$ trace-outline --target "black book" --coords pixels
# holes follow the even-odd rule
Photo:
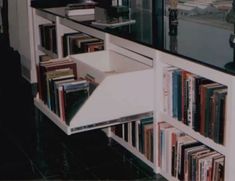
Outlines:
[[[64,93],[64,98],[65,118],[66,124],[69,125],[71,120],[76,113],[79,109],[82,106],[89,96],[89,84],[87,81],[81,80],[83,81],[79,81],[66,84],[68,85],[63,85]]]
[[[195,99],[196,97],[195,102],[195,110],[193,114],[194,118],[195,122],[194,120],[193,126],[194,130],[198,132],[200,131],[200,125],[201,127],[200,122],[200,89],[199,91],[200,85],[205,84],[212,83],[212,81],[211,80],[200,77],[196,77],[195,80]]]
[[[54,29],[55,27],[55,25],[53,24],[47,24],[43,26],[44,31],[43,29],[44,34],[43,34],[45,42],[44,40],[44,48],[50,51],[52,51],[51,47],[52,48],[51,42],[52,42],[53,27]]]
[[[132,136],[132,146],[135,147],[136,147],[136,123],[134,120],[131,124],[132,130],[132,134],[131,132]]]
[[[153,117],[147,117],[149,118],[145,118],[140,120],[139,129],[139,151],[144,154],[144,150],[145,152],[144,147],[145,143],[144,134],[144,127],[149,124],[153,124]]]
[[[127,143],[128,141],[128,135],[129,131],[128,127],[128,123],[124,123],[124,139]]]
[[[182,145],[181,150],[181,166],[180,173],[178,173],[178,179],[180,180],[184,180],[184,165],[185,167],[184,162],[184,158],[185,160],[184,155],[185,149],[190,148],[197,146],[199,146],[203,144],[199,142],[192,142],[194,143],[190,143]]]
[[[77,36],[77,35],[81,36],[83,34],[81,32],[77,32],[75,33],[68,33],[64,34],[63,39],[63,56],[65,57],[70,54],[70,46],[69,37],[73,36]]]
[[[122,124],[118,124],[120,125],[115,126],[115,133],[118,137],[122,138],[123,131],[122,128]]]
[[[56,55],[57,53],[57,43],[56,34],[56,30],[55,25],[51,30],[51,42],[52,40],[51,47],[52,45],[51,50],[51,51],[55,53]]]

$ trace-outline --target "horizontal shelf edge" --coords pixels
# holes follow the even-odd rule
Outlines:
[[[43,113],[55,124],[61,129],[68,135],[69,135],[86,131],[97,129],[105,128],[111,126],[117,125],[118,124],[122,124],[128,122],[129,122],[139,116],[141,117],[141,116],[145,117],[148,116],[152,116],[153,113],[151,112],[145,113],[138,115],[134,115],[123,118],[107,121],[105,121],[101,123],[93,124],[89,124],[85,126],[77,126],[72,127],[67,125],[53,112],[40,100],[40,99],[36,98],[34,100],[34,105]]]
[[[49,50],[46,49],[40,45],[38,45],[38,49],[48,55],[52,57],[53,58],[58,58],[58,55]]]

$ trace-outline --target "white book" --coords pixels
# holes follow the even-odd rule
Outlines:
[[[71,16],[86,15],[90,15],[95,13],[95,9],[93,8],[86,8],[84,9],[76,9],[66,10],[66,14],[67,16]]]
[[[172,97],[172,75],[173,71],[177,69],[176,67],[168,66],[169,67],[164,67],[163,70],[163,95],[164,99],[163,104],[163,111],[171,116],[173,115],[172,112],[173,107],[172,102],[173,102]]]

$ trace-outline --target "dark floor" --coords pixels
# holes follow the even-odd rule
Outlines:
[[[51,179],[62,180],[125,180],[163,180],[161,177],[154,175],[151,170],[123,148],[113,141],[110,141],[101,130],[90,131],[69,136],[66,135],[42,114],[33,107],[33,98],[31,89],[31,85],[21,78],[19,68],[19,62],[16,54],[9,53],[7,49],[3,48],[0,40],[0,55],[6,55],[6,57],[0,59],[1,63],[0,72],[0,107],[0,165],[0,180],[10,180],[15,179],[26,180],[47,180]]]

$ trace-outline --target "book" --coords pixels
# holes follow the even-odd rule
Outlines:
[[[173,95],[172,99],[173,103],[172,102],[173,106],[173,113],[172,113],[174,118],[178,119],[176,120],[180,120],[182,119],[181,114],[181,90],[180,92],[181,86],[181,77],[180,70],[178,69],[176,70],[174,70],[172,74],[172,89]]]
[[[200,118],[201,112],[200,114],[201,108],[201,98],[202,100],[201,96],[200,87],[201,85],[211,83],[212,81],[199,76],[196,76],[195,79],[195,111],[193,113],[193,118],[195,121],[193,123],[193,129],[198,132],[199,132],[201,127],[200,122],[201,124]]]
[[[81,9],[83,8],[77,9],[67,9],[66,11],[66,15],[69,16],[85,15],[94,14],[95,12],[95,11],[93,7],[89,8],[85,8]]]
[[[48,55],[40,55],[39,58],[39,62],[44,62],[49,60],[53,58],[52,57]]]
[[[123,124],[124,128],[124,139],[127,143],[129,139],[128,140],[128,135],[130,131],[128,125],[128,123],[125,123]]]
[[[145,152],[144,148],[145,142],[144,131],[144,127],[149,124],[153,124],[153,117],[147,117],[149,118],[144,118],[140,120],[139,131],[139,142],[140,140],[139,148],[140,152],[144,154]]]
[[[189,159],[190,155],[194,153],[195,152],[202,150],[203,150],[207,147],[204,145],[198,145],[200,146],[195,146],[187,148],[185,148],[184,153],[184,180],[186,181],[190,181],[189,176],[190,178],[191,173],[191,169],[189,168],[191,168],[189,163]]]
[[[76,40],[79,39],[90,37],[89,35],[79,32],[77,33],[70,33],[64,34],[63,39],[63,52],[64,56],[70,55],[73,54],[78,53],[81,51],[75,46],[74,45]]]
[[[144,125],[143,130],[143,137],[144,143],[143,141],[144,146],[143,147],[143,152],[147,159],[151,161],[153,161],[152,158],[152,144],[153,144],[152,140],[153,128],[153,124],[149,123],[151,124]]]
[[[62,76],[55,77],[49,80],[50,91],[49,89],[50,94],[51,110],[58,114],[57,110],[58,104],[58,96],[57,91],[56,87],[57,89],[57,84],[67,82],[76,80],[73,78],[75,77],[73,73],[70,74]]]
[[[65,12],[67,16],[72,16],[83,15],[94,14],[95,12],[95,6],[97,3],[93,1],[89,0],[90,1],[87,1],[79,3],[68,4],[65,9]]]
[[[121,138],[122,138],[122,133],[123,135],[122,130],[122,124],[118,124],[120,125],[113,126],[111,127],[115,135]]]
[[[77,76],[77,68],[76,64],[72,59],[66,58],[64,59],[52,59],[48,61],[44,62],[40,62],[38,68],[38,79],[39,93],[39,98],[43,100],[46,104],[47,99],[46,96],[47,85],[46,72],[52,71],[55,70],[69,68],[73,70],[73,73],[75,77],[76,80]]]
[[[210,129],[209,127],[211,119],[210,121],[210,97],[212,96],[213,90],[218,89],[220,89],[224,87],[220,84],[216,83],[208,83],[210,84],[205,84],[200,87],[200,91],[201,99],[200,104],[201,108],[200,113],[201,113],[200,118],[200,133],[205,136],[208,137],[210,133],[209,134]]]
[[[63,55],[66,56],[71,54],[84,53],[89,51],[89,52],[93,51],[102,50],[104,49],[104,44],[103,40],[87,35],[88,34],[77,32],[79,33],[68,33],[64,34],[63,39]]]
[[[211,126],[212,126],[211,122],[212,120],[211,115],[212,117],[211,107],[213,106],[209,103],[213,103],[211,102],[210,102],[212,94],[213,96],[213,91],[216,90],[226,88],[222,85],[217,83],[213,86],[207,88],[206,93],[206,111],[205,109],[206,114],[205,117],[206,115],[205,121],[206,119],[205,126],[205,136],[210,137],[211,137],[211,133],[213,129]]]
[[[61,109],[62,103],[60,101],[62,95],[63,95],[62,92],[63,89],[62,84],[67,82],[71,82],[75,80],[73,76],[73,78],[62,78],[62,76],[60,80],[55,80],[54,83],[54,95],[55,103],[54,107],[55,105],[55,110],[54,110],[56,114],[57,114],[60,118],[62,114],[63,115],[61,111],[62,107]],[[61,95],[59,95],[60,93]]]
[[[134,122],[131,122],[131,128],[132,132],[131,130],[132,137],[131,135],[132,140],[131,138],[131,143],[133,147],[136,147],[136,121],[132,121]]]
[[[77,49],[79,54],[80,51],[80,53],[84,53],[85,52],[82,45],[83,44],[91,42],[95,42],[99,41],[99,39],[89,36],[88,37],[80,38],[79,38],[75,40],[73,46],[76,47],[72,49]]]
[[[177,157],[177,161],[176,165],[177,169],[177,178],[181,179],[180,178],[182,177],[183,171],[182,169],[184,169],[183,164],[184,164],[183,162],[182,147],[184,145],[188,144],[195,143],[195,139],[194,139],[191,137],[187,135],[180,135],[177,139],[176,145]]]
[[[66,124],[69,125],[73,117],[79,109],[82,106],[89,96],[89,82],[88,82],[85,80],[78,80],[76,81],[62,84],[63,88],[64,104],[64,110],[65,110],[64,114]]]
[[[173,85],[173,73],[177,68],[169,66],[165,67],[164,66],[163,75],[163,91],[164,101],[163,106],[164,112],[168,113],[171,116],[173,116],[173,91],[174,91],[172,87]]]
[[[51,110],[52,108],[51,101],[51,97],[54,97],[51,95],[52,85],[52,79],[57,78],[63,76],[70,76],[70,77],[74,76],[73,74],[73,70],[69,68],[65,68],[61,69],[56,69],[51,71],[45,72],[46,82],[46,86],[45,95],[46,103]]]
[[[187,159],[186,158],[185,155],[186,157],[185,153],[186,149],[192,148],[197,146],[201,146],[202,144],[202,143],[195,141],[197,140],[193,140],[189,142],[185,142],[182,144],[181,151],[181,168],[179,169],[178,176],[179,180],[184,180],[185,172],[186,171],[185,166],[187,165],[184,165],[188,163],[184,161]]]
[[[41,46],[50,51],[55,52],[57,51],[56,44],[56,31],[55,24],[51,23],[46,23],[48,24],[43,24],[39,25],[40,36],[40,40]]]
[[[88,42],[84,44],[82,44],[82,48],[83,48],[85,52],[92,52],[102,50],[104,50],[104,42],[100,40],[101,41],[93,42]]]
[[[158,145],[159,143],[158,148],[158,166],[162,168],[160,169],[164,169],[166,167],[164,167],[166,160],[164,156],[166,152],[167,147],[166,149],[165,138],[165,129],[173,127],[171,125],[165,122],[160,122],[158,125]]]

